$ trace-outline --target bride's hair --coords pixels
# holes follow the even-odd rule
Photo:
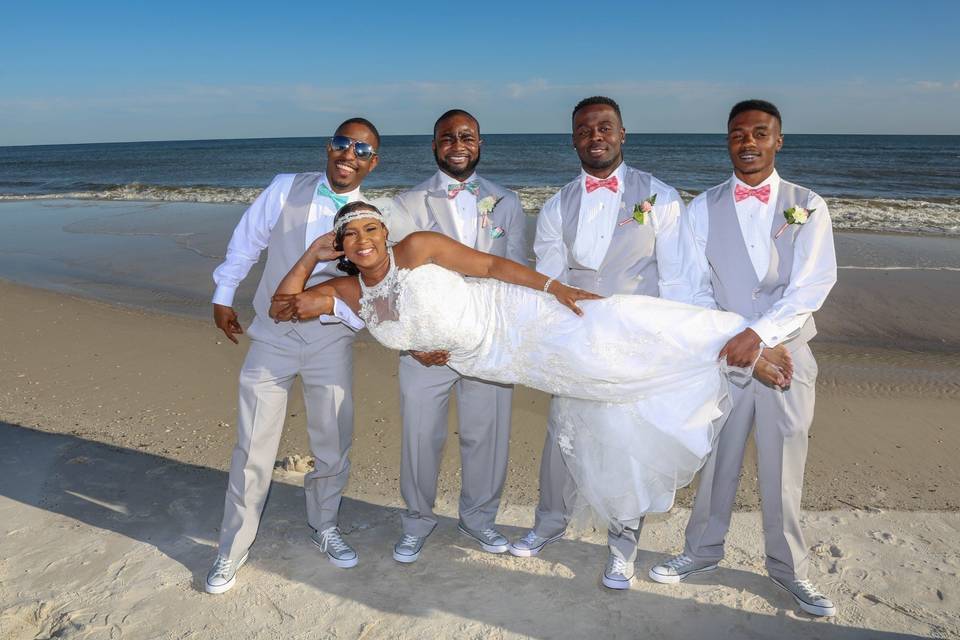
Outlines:
[[[355,201],[345,205],[339,209],[334,218],[333,227],[336,231],[334,242],[334,249],[338,251],[343,251],[343,241],[345,230],[345,226],[338,226],[338,222],[345,217],[351,214],[361,211],[372,211],[382,218],[382,212],[375,206],[369,203],[362,201]],[[357,275],[360,271],[355,265],[344,256],[341,256],[338,261],[337,268],[349,275]]]

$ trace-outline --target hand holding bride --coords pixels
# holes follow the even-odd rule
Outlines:
[[[583,310],[575,303],[580,300],[598,300],[604,297],[588,291],[574,287],[571,287],[555,280],[551,280],[545,290],[554,295],[559,302],[570,309],[579,316],[583,316]]]

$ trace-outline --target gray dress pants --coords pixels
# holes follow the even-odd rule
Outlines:
[[[509,447],[512,387],[463,377],[447,366],[424,367],[411,356],[405,354],[400,357],[399,380],[401,393],[402,435],[400,484],[407,511],[402,517],[403,533],[426,537],[438,523],[434,510],[442,451],[447,435],[450,392],[456,388],[459,422],[459,435],[462,473],[459,506],[460,521],[468,528],[477,531],[494,526],[506,474]]]
[[[323,339],[308,344],[293,331],[279,338],[272,335],[257,335],[253,324],[247,332],[252,342],[240,373],[237,433],[237,443],[233,451],[220,536],[220,553],[232,560],[241,558],[255,539],[268,492],[286,414],[288,394],[296,375],[301,376],[307,415],[307,428],[311,451],[315,459],[315,469],[304,477],[308,525],[319,531],[336,525],[341,496],[347,482],[350,465],[348,454],[352,443],[353,423],[352,388],[352,348],[354,333],[342,324],[330,325]]]

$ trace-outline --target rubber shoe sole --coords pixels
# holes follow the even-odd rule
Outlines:
[[[419,551],[413,554],[398,554],[395,549],[393,552],[393,559],[400,563],[409,564],[413,563],[417,561],[419,557],[421,552]]]
[[[465,530],[462,526],[458,526],[459,532],[467,536],[479,544],[483,551],[495,554],[499,554],[507,552],[509,548],[509,543],[502,545],[489,545],[469,532]]]
[[[630,589],[633,581],[633,577],[626,579],[616,579],[608,577],[606,573],[602,573],[602,583],[604,587],[615,590],[625,590]]]
[[[530,557],[537,556],[542,551],[544,547],[551,543],[558,541],[564,536],[564,532],[553,537],[547,539],[542,543],[536,547],[528,549],[518,549],[512,544],[509,545],[509,553],[514,556],[519,557]]]
[[[651,580],[663,584],[677,584],[690,577],[699,574],[713,571],[718,568],[718,564],[714,564],[678,575],[665,575],[657,573],[652,568],[648,574]]]
[[[836,607],[823,607],[809,603],[803,600],[782,584],[777,580],[771,577],[771,581],[780,589],[791,595],[800,608],[805,612],[811,615],[821,617],[833,617],[836,613]]]
[[[319,549],[327,555],[329,561],[336,567],[346,569],[357,566],[359,560],[358,556],[347,560],[343,560],[335,558],[328,552],[324,551],[319,543],[311,538],[311,542]]]
[[[245,564],[248,559],[248,552],[238,561],[238,565],[233,577],[227,582],[222,585],[212,585],[205,581],[205,592],[211,594],[221,594],[227,592],[235,586],[236,582],[236,577],[241,567]]]

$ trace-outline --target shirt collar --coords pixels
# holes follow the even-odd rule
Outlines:
[[[337,193],[338,196],[346,197],[348,202],[352,202],[361,199],[360,185],[350,192],[342,193]],[[326,185],[332,191],[336,192],[330,183],[325,172],[323,172],[321,176],[321,183]]]
[[[741,180],[734,174],[732,177],[734,186],[739,185],[745,188],[752,189],[760,188],[769,184],[772,190],[778,187],[781,180],[777,171],[774,169],[770,176],[758,185],[752,186],[747,184]]]
[[[621,162],[615,170],[607,177],[617,177],[618,185],[617,193],[622,195],[624,188],[624,183],[623,176],[625,163]],[[581,188],[585,189],[585,186],[587,177],[595,178],[589,174],[581,167],[580,181],[581,183]]]

